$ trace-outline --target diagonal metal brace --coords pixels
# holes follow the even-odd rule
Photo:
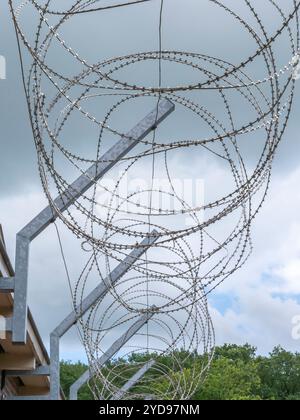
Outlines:
[[[70,315],[54,330],[53,334],[62,337],[78,320],[80,318],[96,303],[116,284],[118,280],[126,274],[126,273],[134,264],[156,241],[158,237],[158,233],[154,229],[149,237],[143,240],[139,246],[135,249],[112,271],[109,276],[86,297],[82,302],[78,311],[72,311]]]
[[[174,111],[175,107],[169,100],[162,100],[154,110],[149,114],[138,124],[123,138],[105,154],[101,157],[99,161],[90,167],[85,174],[83,174],[58,197],[54,201],[54,206],[61,212],[65,211],[97,181],[102,177],[121,159],[155,128],[159,124],[169,115]],[[30,243],[53,222],[57,219],[58,215],[51,206],[48,206],[26,226],[17,234],[16,245],[15,277],[14,298],[13,333],[12,340],[14,344],[26,344],[27,312],[28,275],[29,261],[29,253]]]
[[[103,367],[108,361],[114,357],[119,350],[145,325],[154,314],[156,312],[152,310],[140,317],[140,319],[123,334],[98,360],[95,364],[98,368]],[[93,371],[93,366],[89,369],[71,386],[70,391],[70,400],[77,400],[78,392],[82,386],[88,382],[94,376]]]
[[[141,367],[132,377],[123,387],[112,396],[111,400],[121,400],[131,388],[135,386],[142,378],[155,364],[155,360],[150,360]]]
[[[83,316],[92,306],[106,295],[109,290],[116,284],[118,280],[126,274],[126,273],[145,252],[154,244],[158,237],[155,229],[149,236],[141,242],[140,246],[135,249],[111,272],[109,276],[86,297],[82,302],[78,311],[72,311],[59,325],[50,335],[50,356],[51,362],[50,389],[51,399],[55,400],[59,399],[60,391],[60,366],[59,345],[61,337]]]
[[[168,100],[161,100],[159,105],[134,127],[131,131],[126,134],[126,137],[120,139],[116,145],[112,147],[100,158],[98,162],[94,164],[72,184],[68,188],[65,192],[54,200],[55,207],[62,212],[69,208],[75,201],[93,186],[95,182],[101,178],[121,159],[127,154],[159,124],[165,120],[175,109],[174,104]],[[53,213],[52,207],[48,206],[35,218],[19,232],[19,235],[32,241],[59,216]]]

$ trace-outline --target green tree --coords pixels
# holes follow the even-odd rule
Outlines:
[[[246,363],[250,362],[256,359],[256,353],[257,349],[254,347],[248,344],[242,345],[244,346],[240,346],[233,344],[226,344],[221,347],[216,347],[215,352],[215,359],[217,359],[221,357],[234,361],[240,360]]]
[[[205,382],[197,392],[194,397],[197,400],[260,400],[260,390],[261,382],[258,373],[258,367],[255,361],[246,362],[238,359],[234,360],[219,356],[212,364],[212,365]]]
[[[263,399],[290,400],[300,400],[300,357],[299,353],[294,354],[286,351],[278,345],[268,357],[262,358],[258,358],[257,362],[259,369],[259,373],[262,383],[261,394]]]
[[[215,355],[212,365],[207,374],[207,379],[196,392],[193,398],[199,400],[300,400],[300,354],[286,351],[282,347],[277,347],[266,357],[256,356],[256,348],[248,344],[241,346],[229,344],[216,348]],[[132,390],[139,394],[147,393],[160,396],[165,399],[169,394],[176,398],[176,391],[180,396],[182,391],[192,385],[195,375],[202,373],[202,369],[206,364],[206,357],[194,353],[192,359],[186,351],[178,350],[172,353],[160,356],[156,354],[133,354],[130,358],[111,361],[102,372],[116,387],[120,387],[148,360],[154,358],[158,364],[168,367],[172,375],[166,379],[160,370],[154,368],[149,370],[142,381]],[[61,362],[61,381],[64,392],[68,396],[70,387],[79,376],[86,370],[87,366],[79,362],[75,364],[68,362]],[[86,400],[94,399],[88,386],[84,386],[79,395],[79,399]],[[101,391],[101,384],[96,380],[94,384]],[[109,394],[103,396],[109,399]]]

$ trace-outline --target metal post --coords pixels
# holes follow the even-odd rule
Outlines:
[[[93,165],[71,185],[58,197],[54,201],[55,206],[61,213],[68,208],[98,180],[132,149],[144,138],[176,108],[169,100],[162,100],[157,107],[138,124],[123,138],[105,154],[101,158],[98,162]],[[26,344],[27,315],[28,270],[29,264],[29,251],[30,243],[54,221],[58,216],[50,205],[35,218],[17,234],[16,245],[15,279],[14,294],[13,335],[12,340],[14,344]]]
[[[51,334],[50,339],[50,356],[51,362],[50,389],[51,399],[55,400],[59,399],[60,391],[60,366],[59,347],[60,339],[94,304],[104,297],[111,287],[113,287],[121,277],[123,277],[126,273],[143,254],[154,244],[158,237],[156,231],[152,231],[148,238],[147,238],[122,261],[99,286],[96,287],[83,301],[77,311],[72,311],[59,325]]]
[[[102,367],[130,340],[149,320],[154,314],[156,308],[152,308],[152,310],[143,315],[133,326],[128,329],[126,333],[121,336],[98,360],[95,364],[98,369]],[[70,400],[77,400],[78,392],[82,386],[88,382],[94,375],[93,366],[89,369],[71,386],[70,391]]]
[[[135,386],[148,371],[154,366],[155,362],[154,360],[150,360],[140,369],[136,372],[128,382],[118,391],[112,396],[111,400],[121,400],[131,388]]]

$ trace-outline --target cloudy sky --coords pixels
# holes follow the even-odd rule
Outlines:
[[[250,343],[257,346],[260,353],[268,353],[278,343],[290,350],[296,351],[300,349],[300,342],[292,337],[293,319],[300,315],[300,223],[299,212],[300,204],[299,121],[300,89],[299,84],[296,94],[293,112],[288,129],[280,146],[274,163],[272,183],[267,200],[253,226],[254,251],[246,266],[225,282],[209,298],[210,308],[216,331],[217,343]],[[13,261],[16,232],[47,204],[38,178],[37,161],[22,88],[15,36],[6,1],[2,1],[0,8],[0,54],[6,57],[7,65],[7,80],[0,80],[1,99],[0,104],[1,132],[0,221],[5,232],[8,251]],[[237,62],[254,50],[243,33],[238,37],[224,16],[215,9],[211,9],[208,0],[185,0],[185,8],[180,0],[165,0],[165,18],[164,41],[165,48],[202,52]],[[157,49],[157,36],[159,1],[154,0],[151,5],[106,13],[97,28],[100,32],[99,43],[86,41],[95,39],[94,16],[89,25],[87,16],[79,31],[71,27],[66,29],[64,36],[75,41],[79,51],[89,58],[94,57],[96,49],[101,59],[120,54]],[[32,244],[30,266],[30,306],[45,342],[48,343],[49,333],[71,308],[70,296],[54,228],[50,227]],[[82,266],[79,247],[69,232],[60,227],[71,275],[75,278]],[[63,357],[75,360],[84,356],[75,336],[69,336],[63,348]],[[201,178],[215,179],[217,160],[209,173],[201,174]],[[254,0],[255,4],[265,13],[264,4],[268,1]],[[181,165],[189,167],[190,161],[182,154]],[[282,44],[282,64],[286,63],[286,48]],[[291,7],[292,1],[281,0],[277,2]],[[31,20],[26,19],[27,29],[33,31]],[[275,25],[278,18],[273,11],[275,19],[268,19]],[[249,159],[253,159],[253,151],[249,149]],[[197,163],[200,168],[201,156]],[[223,170],[220,166],[220,177]]]

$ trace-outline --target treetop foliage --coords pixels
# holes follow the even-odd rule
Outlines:
[[[227,344],[216,348],[214,360],[203,385],[199,386],[194,396],[194,400],[300,400],[300,353],[292,353],[285,350],[280,346],[276,347],[267,357],[257,355],[257,349],[249,344],[241,345]],[[61,364],[61,381],[64,392],[68,396],[70,386],[88,367],[80,362],[73,364],[64,360]],[[187,364],[182,371],[177,371],[174,367],[174,382],[188,381],[192,371],[202,364],[205,359],[206,355],[196,355],[194,365]],[[147,375],[151,375],[151,380],[149,384],[149,394],[153,394],[157,391],[166,391],[170,383],[156,372],[150,370]],[[121,361],[128,365],[128,378],[135,373],[135,364],[145,362],[155,356],[157,361],[157,355],[141,354],[131,355],[130,359]],[[84,386],[79,395],[79,399],[90,400],[94,398],[89,386]],[[165,355],[160,357],[164,364],[173,364],[171,355]],[[187,359],[185,351],[177,350],[176,358]],[[134,389],[138,393],[142,384],[138,384]],[[110,362],[116,365],[116,369],[121,360]],[[124,384],[115,382],[116,386],[121,386]]]

